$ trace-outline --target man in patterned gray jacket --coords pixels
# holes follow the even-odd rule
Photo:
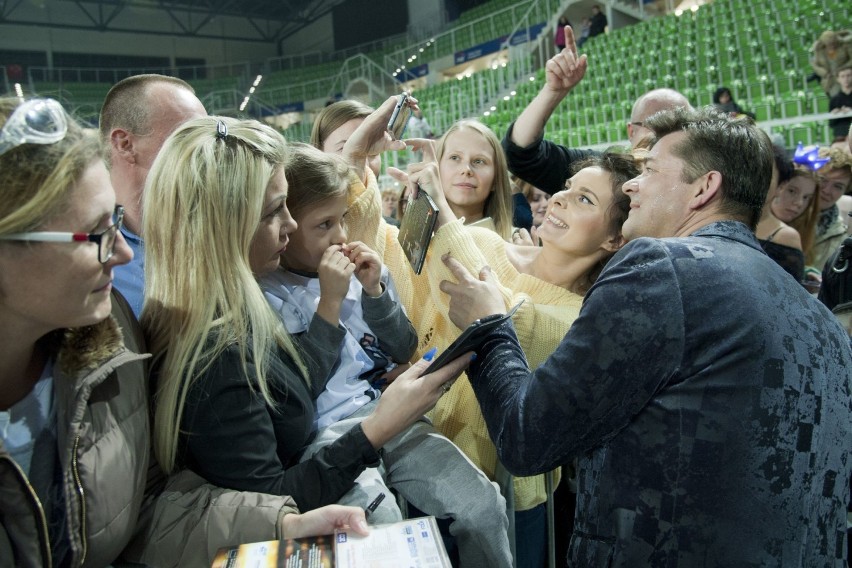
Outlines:
[[[624,185],[632,209],[622,231],[630,242],[611,260],[585,297],[583,310],[552,357],[531,373],[509,323],[491,334],[468,372],[498,453],[510,473],[535,475],[576,457],[579,461],[576,519],[569,552],[571,566],[791,566],[846,566],[846,510],[852,461],[852,354],[846,334],[831,313],[763,253],[753,233],[770,180],[772,159],[767,137],[749,120],[735,120],[706,109],[662,112],[646,122],[658,140],[646,158],[642,174]],[[462,328],[480,316],[507,310],[487,268],[476,279],[452,258],[445,259],[459,283],[443,282],[442,289],[452,295],[451,319]]]

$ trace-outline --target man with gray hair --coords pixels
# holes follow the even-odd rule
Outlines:
[[[510,323],[492,332],[467,372],[501,462],[515,475],[535,475],[574,458],[578,460],[578,496],[568,563],[573,566],[829,566],[846,567],[846,511],[852,462],[852,351],[845,331],[827,309],[763,252],[753,232],[773,173],[769,139],[750,119],[735,119],[709,108],[663,111],[644,121],[654,137],[641,174],[623,185],[632,209],[622,231],[628,243],[611,259],[585,297],[581,312],[552,356],[531,372]],[[498,284],[487,267],[477,278],[449,255],[445,261],[459,282],[441,282],[441,290],[451,295],[449,318],[463,329],[475,319],[507,311]]]
[[[503,145],[510,171],[520,178],[550,194],[562,190],[572,164],[589,156],[595,151],[570,148],[544,140],[543,133],[546,124],[560,103],[583,78],[587,68],[587,58],[585,54],[578,57],[573,32],[569,26],[565,27],[566,48],[546,62],[546,81],[541,90],[509,128],[503,140]],[[649,91],[637,99],[633,107],[627,131],[631,145],[635,146],[650,133],[644,126],[645,119],[659,111],[682,107],[691,108],[689,102],[684,95],[672,89],[665,88]]]
[[[167,137],[179,126],[189,120],[208,115],[189,84],[177,78],[153,74],[130,76],[115,84],[107,95],[100,114],[99,131],[117,200],[125,209],[123,236],[135,253],[131,263],[114,268],[114,285],[128,301],[136,316],[140,316],[144,295],[144,244],[141,235],[142,195],[149,170]]]

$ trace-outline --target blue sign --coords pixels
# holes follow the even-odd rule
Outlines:
[[[294,103],[288,103],[283,105],[279,105],[277,108],[281,113],[285,113],[298,112],[304,111],[304,102],[296,102]]]
[[[540,23],[530,27],[519,30],[510,37],[508,35],[500,37],[478,45],[463,51],[456,52],[454,58],[455,64],[459,64],[500,51],[504,44],[508,41],[510,46],[514,46],[531,41],[539,35],[545,26],[545,23]]]
[[[428,64],[425,63],[414,67],[402,69],[395,77],[398,82],[404,82],[428,75],[429,69]]]

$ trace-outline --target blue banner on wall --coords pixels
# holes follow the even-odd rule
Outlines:
[[[398,82],[404,82],[419,78],[427,75],[429,71],[428,64],[424,63],[415,67],[403,69],[395,77]]]
[[[278,106],[277,108],[281,114],[282,113],[300,112],[304,111],[304,102],[296,102],[294,103],[290,103]]]
[[[510,46],[514,46],[531,41],[537,37],[545,26],[545,23],[540,23],[528,28],[515,32],[511,37],[505,36],[488,41],[463,51],[456,52],[454,60],[457,65],[474,59],[500,51],[504,43],[508,42]]]

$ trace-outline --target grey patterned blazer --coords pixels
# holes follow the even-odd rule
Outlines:
[[[762,251],[751,230],[733,221],[712,223],[686,238],[638,239],[628,244],[612,259],[586,297],[581,313],[553,355],[531,374],[509,323],[493,333],[468,372],[500,457],[509,471],[519,475],[537,474],[579,457],[578,503],[569,556],[571,566],[735,566],[846,567],[846,522],[852,447],[852,356],[847,335],[829,311]]]

